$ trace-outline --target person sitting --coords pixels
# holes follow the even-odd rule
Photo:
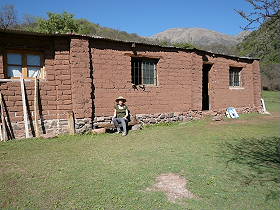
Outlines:
[[[127,100],[123,97],[121,96],[117,98],[116,99],[116,103],[117,103],[114,107],[114,115],[112,120],[117,130],[117,133],[121,133],[121,126],[123,130],[123,134],[121,135],[126,136],[127,134],[127,124],[129,115],[129,111],[128,108],[125,103],[126,101]]]

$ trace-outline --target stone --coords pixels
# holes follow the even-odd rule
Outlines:
[[[174,112],[174,116],[176,117],[180,116],[180,113],[178,112]]]
[[[44,138],[49,139],[50,138],[54,138],[58,136],[56,133],[51,132],[51,133],[42,134],[41,137]]]
[[[168,118],[172,118],[174,115],[174,113],[168,113],[167,116]]]
[[[107,121],[111,121],[112,119],[112,117],[110,116],[104,117],[104,120]]]
[[[183,119],[184,122],[191,121],[192,119],[192,117],[184,116]]]
[[[154,124],[157,122],[154,118],[153,118],[149,120],[149,123]]]
[[[214,121],[222,121],[223,120],[223,116],[222,115],[219,115],[215,116],[211,119]]]
[[[96,121],[100,122],[104,122],[105,120],[105,118],[103,117],[96,117]]]
[[[151,123],[150,122],[150,120],[148,119],[143,119],[142,121],[147,124]]]
[[[159,118],[162,119],[166,118],[166,115],[165,114],[161,114]]]
[[[59,120],[59,124],[62,125],[68,125],[68,121],[66,120]]]
[[[99,134],[106,133],[106,129],[104,128],[95,128],[97,129],[93,129],[92,132],[94,134]]]
[[[143,128],[142,124],[138,123],[140,124],[136,124],[131,127],[131,129],[132,131],[137,130],[139,130]]]

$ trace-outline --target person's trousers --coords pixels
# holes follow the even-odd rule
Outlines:
[[[118,131],[120,131],[121,126],[123,128],[123,132],[126,133],[127,133],[127,119],[123,118],[113,118],[113,120],[112,120],[114,124]]]

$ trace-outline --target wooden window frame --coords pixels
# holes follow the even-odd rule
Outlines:
[[[159,59],[143,57],[131,57],[131,68],[132,84],[137,85],[153,86],[157,86],[158,82],[158,77],[157,64],[159,61]],[[153,68],[154,73],[154,77],[153,79],[154,83],[152,84],[146,84],[143,82],[144,80],[144,72],[143,67],[142,67],[144,62],[152,62],[153,64],[154,70]],[[138,64],[138,68],[140,67],[140,75],[137,76],[142,78],[139,79],[138,77],[138,81],[142,81],[139,84],[133,84],[135,83],[134,78],[136,77],[133,77],[135,71],[134,62],[139,62],[140,64],[140,66]]]
[[[40,77],[39,75],[38,79],[44,79],[45,75],[44,58],[43,53],[39,51],[21,50],[6,50],[5,54],[4,55],[4,68],[5,78],[12,79],[19,79],[22,77],[8,77],[8,66],[20,66],[22,71],[21,70],[24,79],[35,79],[35,77],[29,77],[28,74],[28,67],[40,67]],[[22,65],[12,64],[8,64],[8,55],[9,53],[20,54],[22,57]],[[36,65],[27,65],[27,55],[39,55],[40,57],[40,66]]]

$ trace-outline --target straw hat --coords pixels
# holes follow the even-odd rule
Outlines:
[[[126,102],[126,99],[124,97],[120,96],[118,98],[117,97],[115,101],[118,102],[120,100],[124,100],[122,101]]]

